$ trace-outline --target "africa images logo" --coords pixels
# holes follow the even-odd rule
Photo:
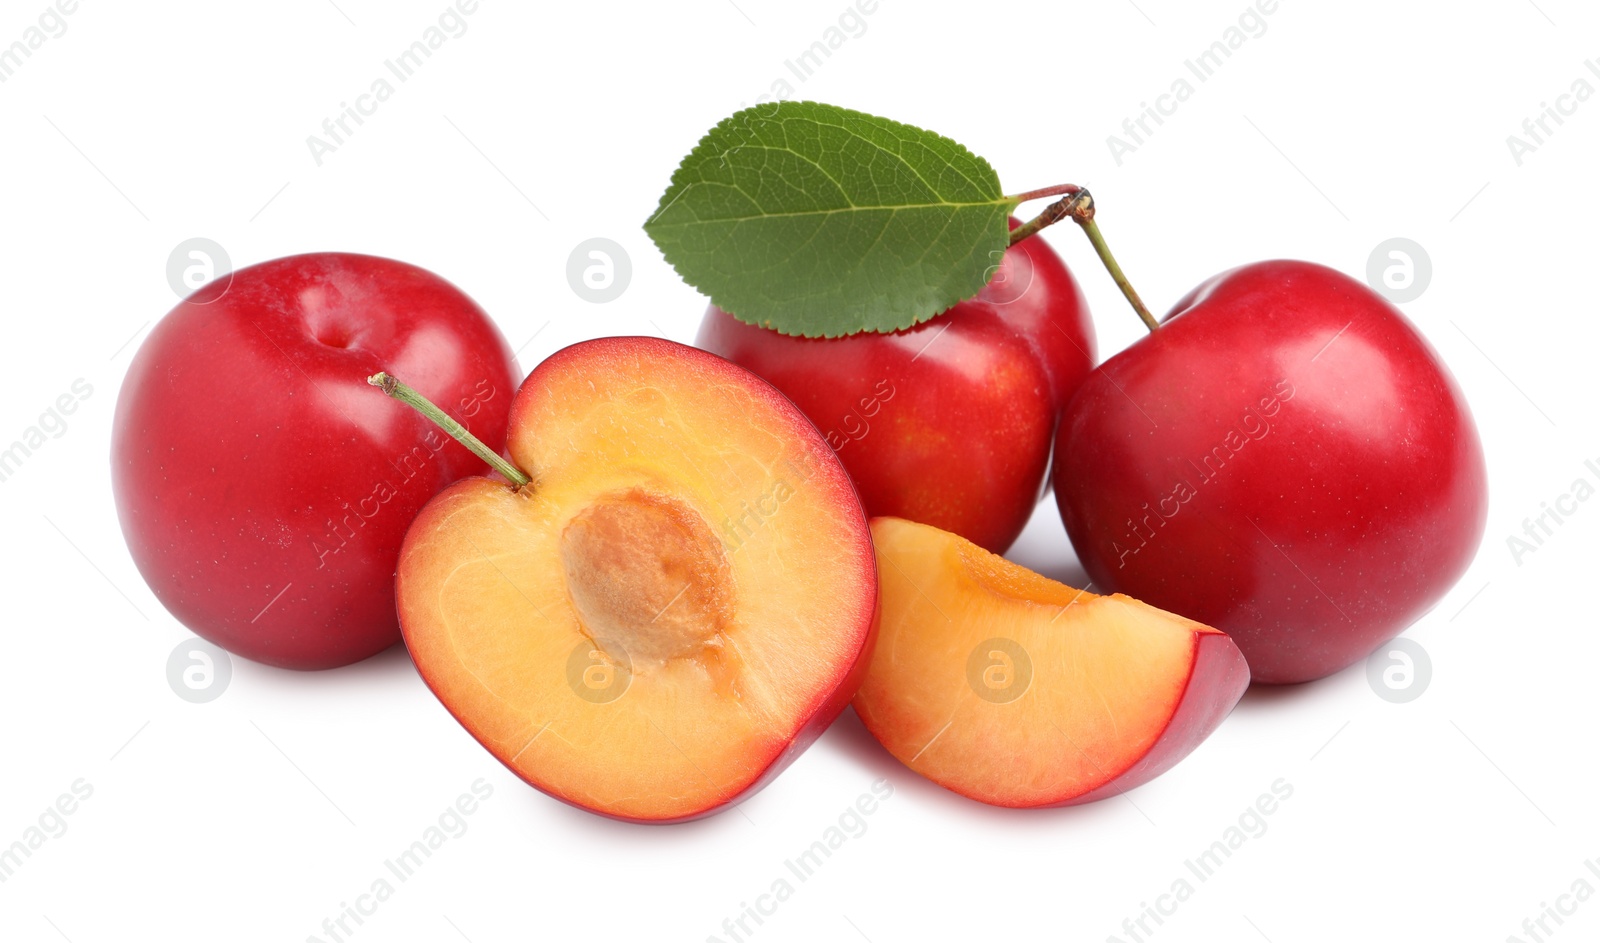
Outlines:
[[[1279,379],[1269,392],[1244,411],[1236,426],[1228,429],[1219,444],[1196,459],[1187,460],[1196,477],[1183,476],[1173,485],[1168,494],[1156,500],[1154,508],[1149,502],[1142,503],[1136,517],[1128,517],[1124,538],[1126,545],[1113,538],[1112,550],[1119,562],[1119,568],[1125,567],[1129,556],[1137,554],[1157,536],[1158,532],[1208,485],[1221,474],[1226,464],[1245,450],[1251,442],[1266,438],[1272,431],[1272,421],[1295,394],[1295,387],[1286,379]]]

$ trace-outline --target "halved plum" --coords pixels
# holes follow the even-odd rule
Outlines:
[[[528,376],[513,403],[508,440],[512,460],[533,480],[521,489],[495,477],[464,479],[429,503],[406,536],[396,583],[405,642],[430,688],[464,727],[519,777],[559,799],[615,818],[651,822],[681,821],[724,808],[761,786],[797,756],[849,702],[864,672],[875,631],[879,587],[867,522],[846,471],[813,425],[775,387],[713,354],[661,339],[630,337],[585,341],[554,354]]]

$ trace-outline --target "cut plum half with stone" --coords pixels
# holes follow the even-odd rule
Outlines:
[[[517,776],[558,799],[615,818],[648,822],[682,821],[723,809],[766,783],[819,735],[849,701],[865,672],[875,631],[879,589],[868,526],[852,484],[827,443],[803,414],[767,382],[717,356],[661,339],[630,337],[585,341],[552,355],[527,377],[513,405],[507,442],[513,463],[529,483],[474,477],[445,490],[426,507],[406,536],[397,579],[400,619],[406,643],[425,681],[457,720]]]
[[[1118,794],[1147,782],[1182,760],[1220,724],[1247,688],[1250,676],[1242,655],[1227,634],[1122,595],[1100,596],[1050,580],[944,530],[895,518],[875,518],[871,525],[882,581],[882,620],[875,653],[854,705],[864,724],[890,753],[916,772],[954,792],[992,805],[1025,808],[1078,804]]]

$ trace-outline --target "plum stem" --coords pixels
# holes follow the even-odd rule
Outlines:
[[[1112,254],[1098,226],[1094,220],[1091,206],[1090,215],[1086,218],[1075,218],[1086,234],[1103,264],[1125,297],[1148,329],[1152,332],[1158,331],[1159,323],[1151,314]]]
[[[1050,204],[1036,217],[1011,232],[1009,245],[1013,245],[1064,218],[1072,218],[1084,231],[1100,260],[1136,313],[1151,332],[1155,332],[1160,324],[1149,311],[1114,257],[1095,220],[1096,210],[1094,199],[1088,190],[1073,184],[1065,184],[1022,193],[1010,198],[1020,203],[1028,200],[1058,195],[1062,198]]]
[[[1083,187],[1073,184],[1061,184],[1029,191],[1007,197],[1011,201],[1018,204],[1052,196],[1073,196],[1083,191]]]
[[[531,478],[491,449],[458,422],[413,388],[387,373],[380,372],[367,378],[367,382],[381,390],[386,395],[413,408],[483,460],[519,489],[529,484]]]

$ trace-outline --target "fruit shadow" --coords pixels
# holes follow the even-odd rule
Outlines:
[[[1035,828],[1042,821],[1060,821],[1108,814],[1109,808],[1105,801],[1042,809],[1011,809],[987,804],[959,795],[920,776],[894,758],[867,729],[851,707],[838,718],[814,748],[831,750],[857,764],[875,778],[886,778],[896,790],[916,797],[916,801],[953,815],[961,815],[983,823],[1021,830]]]
[[[562,820],[564,824],[600,842],[615,842],[617,848],[624,849],[641,843],[682,845],[686,840],[692,846],[720,849],[729,838],[741,843],[749,828],[759,825],[751,812],[743,808],[745,801],[693,820],[667,823],[643,823],[616,819],[572,804],[519,782],[515,791],[522,821],[529,824],[551,816]]]
[[[382,680],[390,682],[420,676],[406,646],[398,642],[373,656],[337,671],[344,680],[360,681]]]
[[[1290,684],[1268,684],[1256,682],[1250,685],[1234,709],[1237,714],[1271,713],[1281,717],[1286,710],[1307,708],[1314,703],[1338,698],[1341,689],[1360,684],[1366,670],[1363,662],[1358,662],[1331,675],[1315,680]]]
[[[232,661],[236,677],[250,677],[254,686],[266,689],[282,689],[304,692],[329,692],[346,686],[365,691],[376,685],[389,685],[409,683],[411,679],[421,679],[405,645],[399,642],[359,662],[331,669],[305,671],[281,668],[238,657]]]
[[[1288,705],[1303,703],[1315,699],[1320,689],[1327,686],[1315,681],[1292,684],[1267,684],[1256,682],[1251,683],[1234,709],[1245,713],[1269,710],[1279,711]]]

